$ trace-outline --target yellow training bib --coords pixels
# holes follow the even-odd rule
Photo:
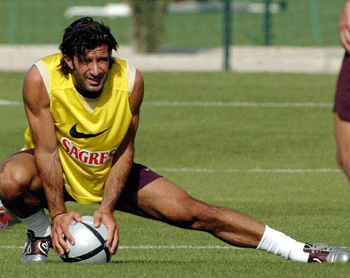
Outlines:
[[[101,203],[103,194],[104,184],[111,168],[112,158],[128,130],[132,117],[129,102],[126,62],[114,57],[115,63],[110,71],[102,93],[94,109],[89,109],[80,96],[74,86],[71,75],[66,76],[61,73],[58,66],[63,54],[56,54],[42,59],[49,72],[49,80],[50,110],[53,116],[56,129],[56,135],[59,147],[60,160],[63,168],[63,178],[67,192],[80,203],[86,204]],[[25,133],[26,149],[35,147],[31,130],[29,126]]]

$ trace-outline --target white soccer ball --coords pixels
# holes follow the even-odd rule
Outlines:
[[[96,228],[93,226],[94,217],[90,216],[83,216],[81,222],[72,221],[69,227],[69,231],[75,239],[75,244],[73,245],[66,239],[68,245],[70,249],[70,252],[60,256],[64,262],[75,263],[105,263],[110,261],[111,255],[107,247],[105,247],[105,243],[107,239],[108,230],[106,226],[101,223],[100,227]]]

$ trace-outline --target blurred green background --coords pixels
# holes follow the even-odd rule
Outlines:
[[[59,44],[65,27],[80,16],[74,16],[67,19],[63,13],[72,6],[81,6],[104,7],[110,3],[126,2],[121,0],[116,1],[106,0],[2,0],[0,4],[0,44]],[[337,26],[344,1],[314,0],[285,0],[286,8],[279,12],[271,14],[271,45],[308,46],[340,46],[338,37]],[[223,10],[212,9],[198,11],[190,11],[178,13],[170,12],[161,31],[161,47],[184,47],[207,48],[223,46]],[[254,13],[246,11],[236,11],[231,14],[233,19],[232,38],[232,45],[264,45],[264,13]],[[121,44],[133,44],[132,35],[133,21],[131,16],[113,18],[105,17],[93,17],[110,26],[120,45]],[[244,0],[232,1],[233,5],[243,5],[248,3],[263,4],[266,0]],[[223,4],[220,0],[208,0],[212,4]],[[271,4],[279,5],[280,1],[271,0]]]

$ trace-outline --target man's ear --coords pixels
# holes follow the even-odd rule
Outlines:
[[[74,64],[71,58],[65,54],[64,57],[63,55],[64,60],[71,70],[74,70]]]

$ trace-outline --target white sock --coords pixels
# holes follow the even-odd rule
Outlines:
[[[40,209],[38,212],[26,218],[19,218],[23,224],[24,223],[27,227],[29,231],[30,230],[34,232],[34,236],[37,237],[45,237],[50,235],[52,230],[51,228],[52,226],[49,216],[45,213],[44,209]]]
[[[308,262],[309,257],[309,253],[303,251],[305,244],[306,243],[296,242],[294,246],[293,247],[292,251],[290,252],[289,259],[295,262]]]
[[[266,251],[282,257],[286,259],[290,259],[296,262],[307,262],[309,257],[309,253],[303,252],[303,250],[305,243],[298,242],[290,237],[281,232],[278,231],[271,228],[266,225],[266,229],[257,249]]]

